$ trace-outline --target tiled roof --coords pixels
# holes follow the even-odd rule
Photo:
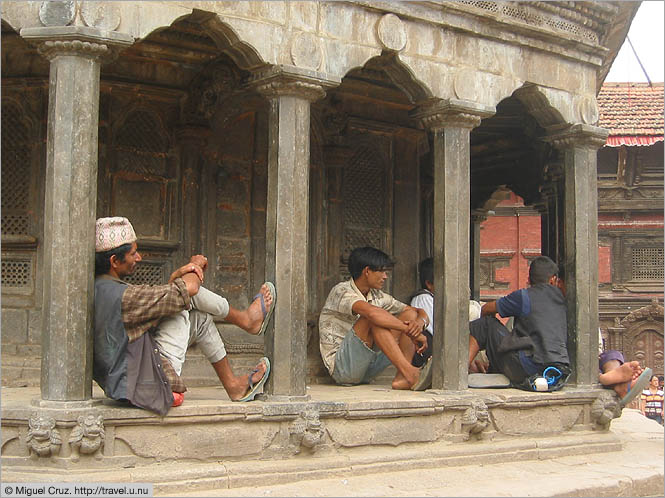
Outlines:
[[[654,83],[652,88],[648,83],[604,83],[597,97],[599,108],[599,126],[609,130],[610,137],[614,135],[629,136],[663,136],[664,130],[664,88],[663,83]]]

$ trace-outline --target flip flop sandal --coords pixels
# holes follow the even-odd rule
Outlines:
[[[248,391],[243,397],[239,399],[233,401],[241,402],[245,402],[252,401],[258,393],[259,389],[261,389],[267,380],[270,372],[270,363],[267,357],[262,357],[260,361],[266,363],[266,369],[265,373],[261,379],[255,384],[253,384],[252,377],[255,373],[260,372],[255,367],[249,375],[248,380]]]
[[[430,357],[425,364],[420,370],[420,374],[419,379],[410,390],[417,391],[423,391],[427,389],[431,386],[432,378],[432,357]]]
[[[252,298],[252,302],[258,298],[260,299],[260,301],[263,317],[263,321],[260,329],[257,335],[260,336],[264,334],[269,322],[273,312],[275,306],[276,300],[276,290],[274,284],[270,282],[263,283],[268,287],[270,293],[273,299],[272,304],[269,310],[266,310],[264,297],[262,293],[258,293]]]
[[[652,376],[652,369],[647,367],[643,371],[633,386],[628,385],[628,391],[626,395],[620,400],[621,407],[625,407],[629,403],[634,400],[637,396],[641,394],[648,384]]]

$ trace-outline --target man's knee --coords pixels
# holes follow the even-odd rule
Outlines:
[[[398,315],[398,318],[402,321],[413,321],[417,319],[418,315],[417,311],[414,309],[407,309]]]

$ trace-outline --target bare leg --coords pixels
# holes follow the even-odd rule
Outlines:
[[[395,338],[404,357],[406,358],[410,365],[412,365],[412,361],[415,351],[415,345],[411,339],[405,334],[403,334],[398,331],[392,331]],[[392,389],[405,390],[410,389],[414,384],[399,370],[398,370],[392,382]],[[413,311],[404,311],[397,317],[403,321],[413,321],[417,319],[417,312]]]
[[[241,328],[249,333],[254,335],[258,333],[261,327],[263,320],[263,315],[261,307],[260,298],[256,298],[246,310],[239,310],[229,307],[229,312],[224,320]],[[263,284],[259,292],[263,295],[266,311],[272,306],[272,296],[267,286]]]
[[[391,362],[397,368],[398,372],[392,384],[393,389],[409,389],[418,381],[419,375],[419,369],[411,365],[411,361],[415,347],[410,339],[399,331],[386,329],[378,326],[374,326],[365,318],[360,318],[354,325],[353,329],[357,337],[363,341],[369,348],[373,348],[374,342],[381,349]],[[409,342],[410,346],[404,343]]]
[[[471,369],[474,360],[480,349],[480,347],[476,339],[471,335],[469,335],[469,354],[468,361],[469,369]]]
[[[239,399],[247,392],[249,384],[248,379],[250,375],[235,376],[232,370],[227,357],[212,364],[218,376],[230,399],[235,400]],[[255,367],[258,371],[252,375],[252,380],[255,385],[265,375],[266,369],[265,363],[261,362]]]
[[[411,359],[415,349],[410,339],[406,336],[398,331],[394,334],[395,331],[376,326],[371,328],[373,339],[379,347],[397,369],[398,373],[393,381],[392,386],[395,389],[410,389],[418,381],[419,377],[420,369],[411,365]],[[404,337],[411,344],[410,355],[406,356],[402,348],[405,340],[401,337],[398,344],[397,334]]]

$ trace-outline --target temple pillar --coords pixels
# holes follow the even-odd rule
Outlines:
[[[27,41],[36,45],[40,53],[50,61],[46,159],[44,226],[44,325],[42,335],[41,399],[46,402],[69,402],[90,400],[92,392],[92,319],[94,287],[95,221],[96,216],[100,66],[103,61],[111,59],[118,48],[129,46],[134,41],[130,35],[80,26],[62,26],[56,27],[24,28],[20,34]]]
[[[277,295],[273,322],[266,332],[265,350],[272,364],[271,375],[266,386],[266,394],[273,399],[279,397],[294,399],[306,397],[307,339],[308,268],[307,259],[309,252],[308,241],[310,130],[310,103],[325,96],[325,88],[333,85],[319,73],[292,67],[279,66],[257,76],[252,83],[269,101],[269,123],[268,184],[266,222],[266,279],[275,283]]]
[[[547,138],[563,155],[564,194],[565,204],[563,211],[564,262],[565,272],[568,325],[568,348],[571,364],[574,369],[575,380],[578,385],[590,385],[597,382],[598,326],[598,244],[597,228],[598,224],[597,199],[597,150],[606,142],[607,130],[588,125],[576,124],[562,132]]]
[[[492,108],[469,102],[451,99],[431,103],[416,110],[414,117],[421,119],[426,128],[433,132],[434,152],[434,207],[433,211],[434,241],[433,245],[435,294],[434,303],[434,315],[433,372],[432,385],[433,389],[459,390],[468,388],[468,324],[469,280],[470,207],[470,131],[481,123],[482,118],[491,116],[496,111]]]

